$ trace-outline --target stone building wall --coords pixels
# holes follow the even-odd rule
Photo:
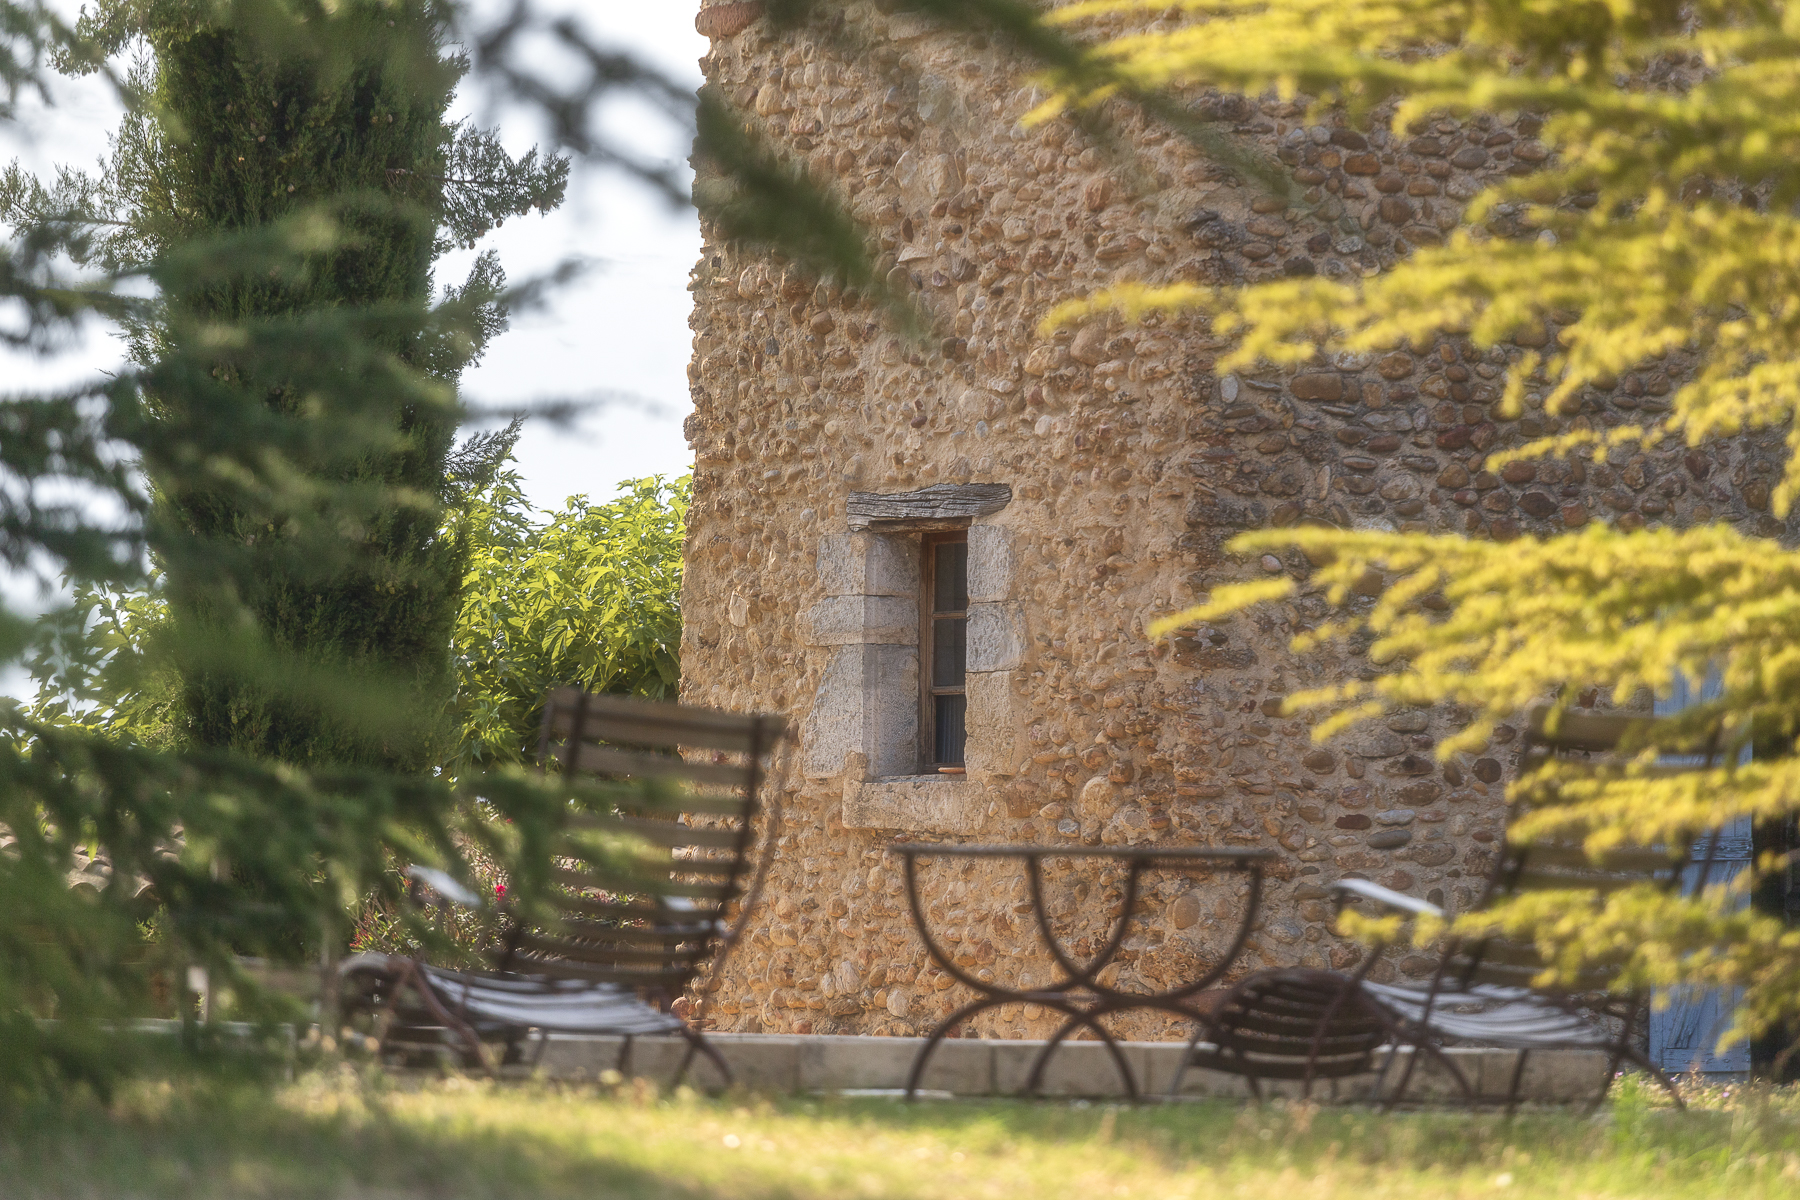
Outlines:
[[[907,1034],[947,1014],[961,991],[925,963],[886,844],[898,836],[1054,843],[1264,846],[1278,851],[1264,916],[1242,964],[1347,965],[1357,950],[1331,934],[1323,884],[1351,871],[1457,909],[1471,902],[1499,836],[1512,730],[1482,752],[1438,763],[1432,745],[1454,713],[1411,711],[1322,748],[1278,704],[1290,690],[1374,670],[1357,645],[1295,658],[1287,641],[1328,614],[1318,590],[1228,624],[1153,644],[1144,625],[1220,583],[1263,572],[1309,578],[1303,557],[1239,562],[1220,548],[1238,530],[1305,520],[1511,539],[1607,519],[1624,527],[1717,516],[1763,533],[1776,453],[1746,442],[1707,456],[1673,448],[1603,467],[1578,460],[1481,469],[1486,453],[1573,423],[1611,425],[1660,410],[1690,362],[1674,352],[1585,397],[1580,416],[1502,419],[1496,408],[1508,362],[1558,336],[1554,321],[1489,352],[1453,337],[1380,355],[1339,355],[1295,371],[1215,376],[1222,341],[1196,320],[1096,321],[1041,341],[1034,328],[1056,301],[1121,281],[1253,281],[1285,274],[1372,274],[1458,226],[1464,204],[1487,182],[1544,160],[1533,118],[1442,120],[1411,139],[1306,122],[1301,105],[1224,96],[1195,101],[1217,129],[1279,161],[1307,191],[1303,212],[1124,110],[1112,116],[1139,159],[1112,158],[1067,121],[1020,127],[1036,98],[1017,65],[978,37],[945,35],[907,12],[852,6],[833,38],[771,32],[753,1],[702,8],[706,77],[822,178],[835,179],[879,238],[886,263],[940,324],[929,345],[907,344],[870,308],[783,265],[708,242],[694,276],[691,442],[697,458],[684,599],[683,698],[693,703],[793,713],[804,736],[780,783],[788,813],[766,907],[713,1003],[721,1027],[751,1030]],[[916,775],[918,524],[858,520],[850,496],[980,484],[1008,499],[970,512],[970,737],[966,777]],[[961,962],[1017,984],[1049,978],[1016,868],[941,860],[922,875],[928,911]],[[1215,961],[1230,936],[1242,879],[1163,874],[1150,886],[1149,917],[1127,943],[1116,976],[1129,986],[1168,985]],[[1118,875],[1063,864],[1047,888],[1056,925],[1078,950],[1096,947],[1119,895]],[[1043,1011],[1001,1009],[976,1020],[982,1036],[1041,1036],[1054,1025]],[[1137,1038],[1180,1032],[1159,1016],[1122,1023]],[[1497,236],[1517,233],[1504,211],[1488,223]],[[1422,969],[1405,958],[1377,975]]]

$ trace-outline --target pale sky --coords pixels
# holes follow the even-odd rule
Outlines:
[[[527,403],[536,398],[605,395],[614,397],[568,427],[532,421],[516,449],[528,498],[539,508],[558,508],[570,494],[610,497],[620,481],[653,474],[681,474],[692,464],[680,427],[690,408],[685,372],[690,352],[688,273],[699,253],[698,224],[691,210],[673,211],[664,199],[620,174],[577,168],[565,207],[547,216],[511,220],[483,243],[498,249],[510,277],[518,282],[575,255],[592,263],[585,276],[556,294],[544,311],[519,316],[464,379],[464,393],[473,405]],[[93,167],[119,114],[106,86],[90,79],[59,82],[51,108],[28,106],[16,126],[0,126],[0,164],[16,158],[45,176],[56,162]],[[594,37],[633,52],[675,78],[696,87],[707,43],[693,28],[694,3],[562,0],[539,7],[579,14]],[[51,362],[0,352],[0,390],[8,392],[82,377],[119,363],[123,349],[109,331],[95,324],[82,341]],[[684,164],[689,150],[683,135],[649,110],[622,103],[607,113],[607,128],[648,156]],[[542,133],[528,112],[491,109],[470,89],[459,100],[458,113],[497,126],[514,154],[542,141]],[[461,282],[473,252],[448,255],[439,265],[439,283]],[[0,669],[0,693],[17,693],[23,677]],[[0,579],[0,589],[20,600],[20,582]]]

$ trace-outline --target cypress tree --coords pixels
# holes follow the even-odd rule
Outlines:
[[[110,3],[87,27],[108,34],[110,54],[140,35],[143,114],[125,123],[112,161],[91,177],[65,171],[45,187],[15,167],[0,176],[0,294],[13,302],[0,341],[49,352],[85,317],[127,321],[140,367],[53,394],[0,396],[0,563],[60,569],[72,586],[143,586],[149,550],[171,586],[175,654],[141,656],[186,671],[188,746],[115,737],[75,712],[45,722],[0,703],[0,825],[13,834],[0,863],[0,1099],[83,1079],[101,1096],[122,1067],[140,1061],[130,1020],[148,1012],[171,960],[208,965],[250,1015],[295,1018],[293,1009],[263,1007],[234,961],[242,954],[301,960],[321,926],[340,926],[370,892],[398,900],[394,858],[461,870],[470,843],[512,867],[532,863],[567,811],[572,784],[501,773],[450,782],[366,767],[424,762],[421,745],[321,702],[323,679],[373,713],[402,691],[429,713],[440,645],[406,624],[428,622],[456,554],[427,531],[450,491],[490,481],[509,435],[468,442],[446,462],[458,372],[497,326],[498,267],[488,258],[448,303],[430,304],[429,263],[444,243],[468,244],[489,224],[560,196],[562,165],[505,157],[490,136],[443,126],[443,102],[457,73],[423,0],[324,9],[305,0]],[[620,88],[679,94],[560,24],[549,30],[595,67],[591,85],[559,92],[538,74],[539,24],[524,7],[479,42],[485,72],[557,122],[568,142],[617,162],[586,123],[584,100]],[[38,82],[40,55],[90,62],[95,52],[38,7],[0,4],[0,124],[11,119],[12,90]],[[797,177],[750,156],[746,192],[788,198]],[[16,651],[28,623],[0,600],[0,662]],[[218,745],[327,765],[317,771],[215,751]],[[118,644],[100,634],[80,650],[114,664]],[[69,261],[122,268],[128,280],[68,270]],[[780,226],[795,235],[845,228],[835,222]],[[409,662],[395,643],[409,637],[424,650]],[[612,792],[589,789],[586,803],[612,803]],[[269,639],[294,653],[263,654]]]
[[[296,5],[252,24],[196,0],[117,0],[88,22],[88,32],[110,48],[142,47],[134,77],[144,98],[116,136],[110,170],[93,181],[65,174],[59,194],[14,195],[14,203],[109,212],[116,223],[102,248],[115,264],[146,260],[198,239],[287,224],[305,237],[304,215],[318,217],[319,243],[292,269],[166,292],[154,317],[131,330],[134,357],[149,367],[174,356],[175,341],[246,322],[295,322],[332,309],[360,309],[379,359],[343,368],[414,376],[406,402],[372,401],[370,446],[350,454],[329,441],[291,465],[321,483],[322,505],[360,495],[377,503],[336,513],[344,543],[324,559],[301,556],[274,523],[201,475],[166,466],[151,477],[161,518],[186,537],[235,548],[217,570],[169,564],[170,635],[181,678],[181,713],[189,742],[299,764],[348,764],[419,773],[436,765],[452,743],[450,645],[464,556],[457,541],[441,535],[441,506],[454,497],[448,468],[457,420],[454,380],[503,320],[495,305],[504,277],[492,252],[433,310],[433,261],[453,245],[470,246],[494,223],[561,202],[568,164],[558,158],[508,157],[492,134],[456,125],[446,115],[466,62],[445,50],[446,14],[429,0]],[[222,351],[211,375],[275,415],[304,417],[309,396]],[[176,420],[191,388],[157,388],[151,371],[150,401]],[[248,653],[236,620],[252,614],[261,653]],[[380,695],[382,714],[353,704],[357,696]]]

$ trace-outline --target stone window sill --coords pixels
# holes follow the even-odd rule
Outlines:
[[[849,778],[845,780],[842,819],[847,828],[876,829],[919,833],[970,834],[978,831],[982,823],[981,789],[970,787],[966,777],[934,774],[862,779]]]

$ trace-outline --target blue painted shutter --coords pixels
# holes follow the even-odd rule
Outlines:
[[[1722,1054],[1716,1051],[1717,1040],[1728,1025],[1741,996],[1740,989],[1673,988],[1658,997],[1659,1005],[1666,995],[1668,1007],[1653,1006],[1649,1026],[1649,1057],[1667,1072],[1747,1073],[1751,1068],[1749,1046],[1741,1041]],[[1752,859],[1752,832],[1750,819],[1740,817],[1721,831],[1709,871],[1705,865],[1710,837],[1699,840],[1692,849],[1693,861],[1684,874],[1683,894],[1692,894],[1700,885],[1703,870],[1708,883],[1727,883],[1749,867]],[[1718,697],[1723,683],[1715,672],[1709,675],[1696,698],[1686,677],[1677,676],[1675,689],[1669,698],[1655,703],[1656,715],[1672,715],[1699,701]]]

